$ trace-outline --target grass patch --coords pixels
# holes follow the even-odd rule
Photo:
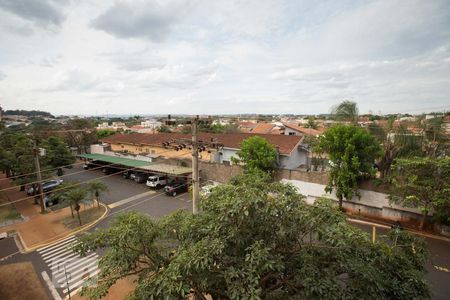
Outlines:
[[[7,221],[14,220],[22,218],[21,217],[20,213],[18,212],[14,206],[15,205],[9,204],[11,205],[0,206],[0,223]]]
[[[0,299],[18,300],[25,299],[48,299],[48,298],[35,270],[31,262],[25,262],[23,263],[17,263],[1,266],[0,267]]]
[[[82,224],[82,226],[91,222],[98,219],[98,218],[104,214],[105,210],[106,209],[102,206],[101,205],[99,209],[97,206],[93,206],[93,207],[86,210],[81,210],[80,213],[81,220]],[[74,219],[70,216],[67,217],[61,220],[62,224],[67,228],[72,229],[74,229],[80,226],[79,223],[76,212],[74,210]]]

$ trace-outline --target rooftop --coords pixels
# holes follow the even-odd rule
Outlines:
[[[302,141],[303,137],[301,136],[295,136],[267,134],[243,133],[216,134],[208,133],[199,133],[198,139],[205,141],[214,141],[223,144],[225,148],[230,148],[239,149],[242,142],[246,139],[253,136],[259,136],[265,138],[269,143],[278,148],[281,154],[290,154],[298,144]],[[145,145],[161,147],[163,142],[168,142],[180,139],[191,139],[191,134],[171,133],[145,134],[146,133],[132,133],[130,134],[117,134],[103,138],[100,142],[108,143],[140,145]]]

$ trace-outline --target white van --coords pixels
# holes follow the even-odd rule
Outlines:
[[[148,177],[148,179],[146,183],[147,186],[154,188],[159,188],[171,182],[170,179],[165,176],[161,176],[156,175]]]

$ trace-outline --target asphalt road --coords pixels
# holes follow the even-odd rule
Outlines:
[[[424,237],[427,243],[430,254],[429,260],[426,264],[426,271],[427,269],[426,279],[431,288],[433,299],[446,300],[450,299],[450,272],[443,270],[443,268],[450,269],[450,243],[442,240],[426,237]],[[351,223],[353,225],[371,234],[372,234],[372,226],[370,225]],[[378,237],[387,234],[388,229],[377,227],[376,230],[376,234]]]
[[[147,215],[153,218],[159,218],[172,212],[179,209],[191,210],[192,204],[187,193],[174,197],[164,195],[162,190],[152,192],[145,184],[138,184],[119,175],[113,175],[101,179],[108,187],[109,191],[102,196],[102,202],[112,207],[109,215],[92,229],[108,227],[110,222],[120,213],[128,211],[136,211]],[[436,267],[450,268],[450,243],[436,239],[426,238],[430,252],[431,259],[426,266],[428,272],[426,279],[430,283],[433,294],[433,299],[449,299],[450,291],[450,273],[437,269]],[[0,262],[0,264],[4,264],[23,261],[31,261],[34,265],[39,275],[44,271],[51,273],[49,266],[45,264],[41,256],[36,252],[28,254],[17,254]],[[91,170],[84,172],[80,166],[72,169],[67,172],[68,176],[63,177],[67,181],[84,181],[94,179],[105,175],[100,170]],[[11,239],[7,239],[0,241],[0,258],[4,257],[13,253],[17,253],[17,249]],[[370,233],[371,233],[372,227],[368,225],[354,224],[356,226]],[[378,228],[376,234],[381,235],[386,233],[386,229]],[[46,288],[47,287],[41,276],[38,276]]]

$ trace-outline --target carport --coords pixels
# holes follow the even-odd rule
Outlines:
[[[111,164],[124,166],[151,173],[154,173],[168,176],[181,177],[185,178],[192,172],[191,168],[187,167],[178,166],[161,163],[153,163],[148,161],[138,160],[101,154],[80,154],[79,157],[89,160],[99,161],[106,162]]]

